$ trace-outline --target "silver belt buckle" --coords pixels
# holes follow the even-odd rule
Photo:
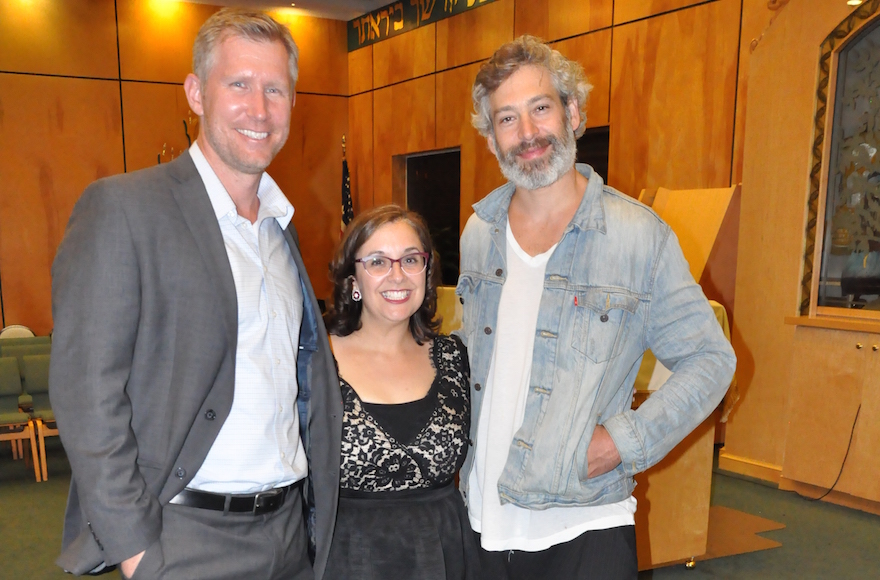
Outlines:
[[[260,515],[278,509],[284,500],[283,489],[274,489],[263,492],[256,493],[254,500],[253,515]]]

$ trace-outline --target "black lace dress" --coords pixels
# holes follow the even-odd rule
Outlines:
[[[344,409],[341,461],[339,510],[325,577],[330,580],[417,580],[475,579],[479,577],[477,548],[464,505],[453,480],[467,453],[470,421],[469,372],[465,348],[457,337],[440,336],[434,340],[431,356],[436,373],[431,389],[424,399],[398,405],[381,405],[362,402],[350,385],[340,378]]]

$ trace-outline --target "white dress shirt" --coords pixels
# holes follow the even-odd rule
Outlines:
[[[260,205],[257,218],[254,224],[238,214],[233,201],[195,142],[189,151],[205,185],[218,221],[234,278],[238,312],[238,342],[236,351],[234,397],[231,410],[205,460],[188,487],[204,491],[235,494],[252,493],[286,485],[307,476],[307,460],[300,437],[296,400],[298,389],[296,367],[299,334],[303,316],[303,297],[301,281],[283,232],[292,219],[294,209],[271,177],[263,172],[258,190]]]

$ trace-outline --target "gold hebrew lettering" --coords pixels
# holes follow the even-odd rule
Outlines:
[[[392,13],[399,13],[399,20],[394,20],[393,25],[393,30],[397,31],[402,30],[404,26],[403,15],[403,5],[401,1],[392,6]]]
[[[383,9],[379,14],[378,21],[381,25],[382,20],[385,20],[385,34],[387,37],[389,33],[390,23],[390,18],[388,9]]]
[[[436,3],[436,0],[410,0],[410,5],[418,7],[418,23],[419,25],[430,18]]]
[[[379,18],[371,15],[370,16],[369,20],[371,31],[375,38],[380,38],[379,22]]]
[[[353,26],[357,27],[358,33],[358,41],[359,45],[365,43],[365,37],[364,32],[362,28],[360,20],[353,20]]]

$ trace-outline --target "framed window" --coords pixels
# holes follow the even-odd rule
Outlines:
[[[801,316],[854,316],[880,319],[880,19],[876,13],[878,3],[872,2],[855,11],[826,38],[821,49],[815,130],[802,290]]]

